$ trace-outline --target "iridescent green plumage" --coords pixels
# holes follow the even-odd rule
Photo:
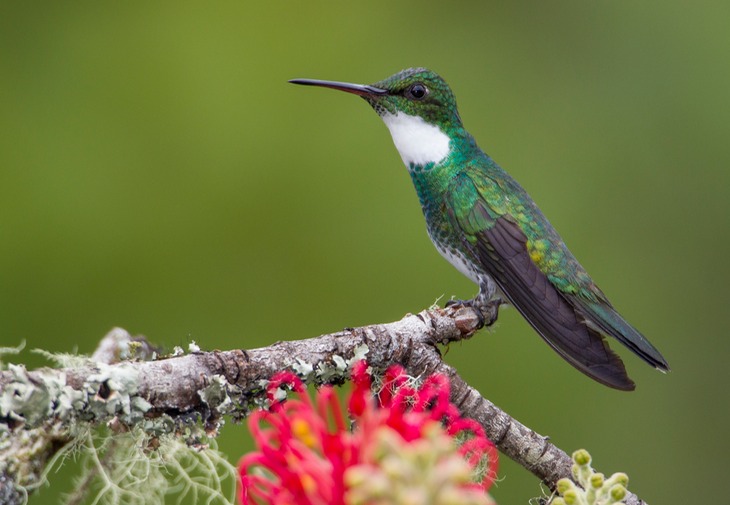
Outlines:
[[[472,136],[464,129],[456,107],[455,97],[445,81],[431,71],[419,68],[406,70],[370,86],[325,81],[297,80],[291,82],[334,88],[358,94],[368,101],[384,120],[409,171],[423,209],[429,235],[441,254],[481,287],[480,293],[470,304],[481,310],[501,295],[510,301],[552,348],[583,373],[608,386],[625,390],[635,388],[619,357],[609,349],[603,335],[614,337],[648,363],[663,371],[669,370],[667,363],[657,350],[616,312],[608,300],[568,249],[558,234],[522,187],[478,147]],[[495,296],[494,283],[499,289]]]

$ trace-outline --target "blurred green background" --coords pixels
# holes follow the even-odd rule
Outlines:
[[[428,66],[446,77],[457,95],[463,120],[482,147],[525,186],[616,306],[662,350],[674,370],[665,377],[620,349],[639,388],[632,394],[615,392],[589,381],[554,354],[513,310],[503,311],[496,330],[450,348],[446,358],[485,396],[566,450],[588,447],[602,472],[627,471],[632,489],[652,504],[717,503],[727,501],[729,380],[727,330],[730,158],[730,6],[727,2],[625,1],[371,3],[223,2],[211,3],[7,2],[0,6],[0,344],[88,353],[112,326],[121,326],[170,348],[196,340],[204,349],[250,348],[370,323],[391,321],[429,306],[439,296],[471,297],[476,288],[441,258],[429,242],[415,193],[386,128],[361,99],[332,91],[294,87],[285,81],[296,76],[371,83],[408,66]],[[541,492],[536,478],[504,457],[495,497],[502,505],[524,503]],[[226,426],[221,441],[233,462],[249,447],[245,426]],[[31,503],[54,503],[75,470],[72,462]],[[34,367],[45,363],[27,350],[19,359]]]

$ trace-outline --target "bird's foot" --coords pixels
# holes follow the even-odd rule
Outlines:
[[[497,321],[499,307],[504,301],[500,298],[496,298],[485,300],[483,296],[478,295],[471,300],[451,299],[445,303],[445,307],[452,308],[467,307],[473,309],[479,320],[478,330],[486,326],[492,326]]]

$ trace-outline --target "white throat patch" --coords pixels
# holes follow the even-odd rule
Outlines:
[[[450,138],[438,127],[430,124],[418,116],[412,116],[399,111],[396,115],[386,112],[381,116],[384,122],[389,129],[395,145],[407,167],[413,164],[423,166],[429,163],[437,163],[444,159],[449,153]]]

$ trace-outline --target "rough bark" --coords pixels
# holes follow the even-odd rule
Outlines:
[[[438,372],[449,375],[452,386],[452,400],[464,415],[477,420],[500,451],[530,471],[553,490],[559,478],[570,478],[572,462],[569,455],[483,397],[442,360],[438,345],[470,338],[480,326],[480,317],[469,307],[455,306],[447,309],[433,308],[388,324],[378,324],[349,329],[304,340],[280,342],[259,349],[202,352],[197,350],[147,361],[155,350],[141,337],[132,348],[133,360],[120,360],[130,352],[130,342],[136,341],[123,330],[114,329],[101,343],[93,358],[79,366],[56,369],[2,371],[0,375],[0,398],[19,388],[25,394],[34,387],[42,388],[49,384],[49,377],[54,377],[70,388],[66,393],[79,400],[71,412],[51,412],[53,419],[23,414],[23,408],[16,408],[13,414],[0,412],[0,424],[4,423],[11,436],[21,430],[36,429],[49,422],[71,423],[86,422],[131,425],[140,422],[163,418],[172,420],[171,427],[181,420],[201,419],[209,433],[215,434],[221,416],[243,417],[262,398],[265,381],[278,371],[291,368],[316,383],[342,383],[346,377],[346,363],[361,354],[367,348],[366,358],[372,367],[384,369],[390,364],[399,363],[413,376],[426,376]],[[6,472],[0,475],[0,495],[10,492],[8,479],[18,478]],[[629,505],[638,505],[646,503],[630,493],[625,501]]]

